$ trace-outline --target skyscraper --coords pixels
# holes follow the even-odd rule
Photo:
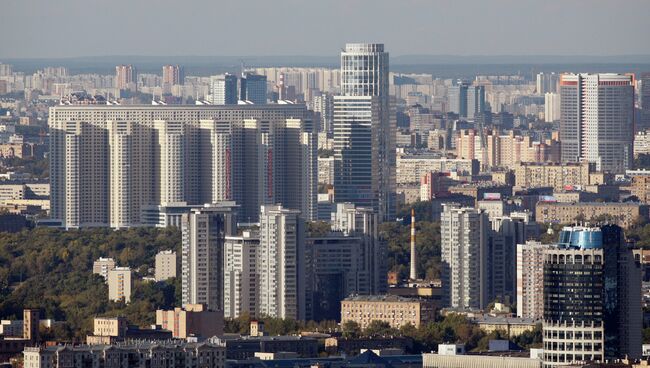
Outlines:
[[[205,304],[211,310],[223,310],[224,243],[227,236],[236,234],[236,211],[237,207],[234,202],[223,202],[208,206],[192,209],[190,213],[183,215],[181,228],[182,232],[182,305],[193,304]]]
[[[563,74],[560,80],[561,107],[560,116],[560,128],[561,154],[563,163],[583,161],[596,163],[598,170],[621,173],[632,166],[634,126],[634,81],[632,76],[616,74]]]
[[[341,96],[334,96],[334,142],[335,174],[334,181],[335,199],[337,203],[350,202],[360,206],[373,208],[382,221],[392,219],[395,211],[395,114],[389,96],[388,85],[389,57],[382,44],[347,44],[345,49],[341,54]]]
[[[485,87],[481,85],[468,86],[467,89],[466,117],[471,120],[482,114],[486,111],[485,92]]]
[[[323,132],[331,134],[333,130],[333,98],[331,94],[323,93],[318,95],[314,95],[310,103],[311,108],[314,112],[318,113],[320,120],[319,132]]]
[[[455,308],[474,309],[484,309],[490,301],[488,293],[488,250],[489,222],[487,213],[473,208],[461,208],[457,203],[443,204],[444,209],[441,218],[441,250],[443,295],[445,299],[443,305]]]
[[[209,96],[208,101],[214,105],[236,105],[238,101],[237,90],[237,77],[234,75],[225,73],[227,74],[216,76],[212,76],[210,79]]]
[[[622,229],[614,224],[598,227],[567,227],[562,230],[558,245],[544,251],[544,317],[543,328],[544,350],[544,366],[553,367],[581,361],[603,361],[626,357],[638,360],[641,356],[642,309],[641,304],[641,275],[640,266],[635,260],[631,250],[626,243]]]
[[[115,88],[119,90],[134,90],[137,88],[136,79],[136,75],[135,68],[131,65],[118,65],[116,67]]]
[[[267,80],[266,76],[248,73],[244,73],[240,79],[240,100],[244,101],[248,101],[258,105],[267,103]]]
[[[459,80],[457,83],[449,87],[447,92],[448,102],[448,111],[456,113],[461,117],[467,117],[468,109],[467,103],[468,99],[468,84]]]
[[[285,319],[304,320],[306,315],[306,293],[307,279],[305,271],[305,224],[299,215],[299,211],[271,205],[261,207],[260,220],[260,243],[257,255],[257,263],[259,292],[257,306],[259,315]]]

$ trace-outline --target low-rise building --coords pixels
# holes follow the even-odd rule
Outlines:
[[[194,336],[206,338],[223,335],[224,321],[222,311],[209,311],[205,305],[186,304],[184,308],[175,308],[172,310],[156,310],[156,325],[160,326],[164,329],[172,331],[173,338],[186,338],[190,336]]]
[[[544,202],[539,202],[536,207],[536,221],[544,223],[569,224],[578,221],[584,221],[605,220],[616,224],[624,228],[628,228],[634,224],[638,219],[648,219],[648,206],[637,203],[632,203],[628,202],[624,203],[598,202],[572,203]]]
[[[373,296],[352,296],[345,299],[341,302],[341,323],[343,324],[348,321],[353,321],[359,324],[362,329],[365,329],[372,321],[377,320],[389,323],[393,328],[399,328],[410,323],[417,328],[421,325],[435,320],[435,316],[436,306],[434,301],[430,299],[419,299],[405,298],[392,295],[375,295]]]
[[[482,330],[487,334],[497,330],[502,331],[506,336],[510,338],[518,336],[526,332],[532,332],[540,321],[529,318],[505,317],[485,315],[481,316],[477,316],[471,319],[471,321],[477,324],[481,330]]]
[[[221,341],[208,341],[200,343],[193,343],[178,341],[169,342],[155,341],[140,341],[132,343],[122,343],[118,345],[73,345],[41,347],[25,347],[23,354],[24,368],[57,368],[82,367],[103,367],[138,368],[142,367],[161,368],[190,367],[197,368],[225,368],[226,349]],[[173,359],[168,358],[173,355]]]
[[[518,356],[507,356],[501,355],[497,356],[487,355],[465,355],[461,354],[457,355],[449,355],[430,353],[422,354],[423,363],[422,368],[486,368],[490,367],[509,368],[542,368],[542,360],[535,358],[524,357]]]

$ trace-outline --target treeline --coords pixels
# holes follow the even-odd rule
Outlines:
[[[180,255],[180,233],[179,229],[137,228],[116,231],[106,228],[72,230],[66,231],[47,228],[38,228],[14,233],[0,232],[0,316],[4,319],[22,319],[22,308],[41,308],[43,317],[65,322],[47,333],[64,341],[79,340],[92,331],[92,319],[96,316],[124,315],[131,323],[141,326],[152,324],[155,320],[154,310],[175,306],[180,294],[180,280],[169,280],[161,283],[143,282],[141,278],[150,275],[155,262],[155,254],[162,250],[173,249]],[[113,257],[119,266],[129,266],[135,271],[131,304],[108,302],[108,287],[101,276],[91,274],[93,262],[100,257]]]

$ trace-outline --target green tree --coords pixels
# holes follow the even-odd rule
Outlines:
[[[361,334],[361,329],[360,325],[356,322],[351,320],[349,320],[344,323],[343,323],[341,327],[343,336],[347,338],[356,338],[360,336]]]

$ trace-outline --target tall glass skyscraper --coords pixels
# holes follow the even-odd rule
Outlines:
[[[345,50],[341,54],[341,96],[334,97],[334,142],[335,172],[334,179],[335,201],[339,203],[350,202],[358,206],[373,208],[382,220],[391,220],[395,215],[395,116],[388,89],[389,55],[384,50],[383,44],[346,44]]]

